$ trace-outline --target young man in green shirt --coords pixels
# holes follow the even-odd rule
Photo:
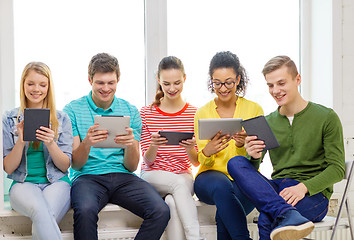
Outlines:
[[[310,234],[314,227],[313,222],[321,221],[327,213],[329,199],[333,191],[333,184],[341,180],[345,172],[343,133],[341,123],[337,115],[332,109],[304,100],[299,93],[298,88],[301,82],[301,78],[293,61],[288,56],[277,56],[268,61],[263,68],[263,74],[267,82],[270,93],[279,106],[276,111],[266,116],[267,120],[279,143],[280,147],[268,151],[273,167],[272,180],[268,180],[257,171],[260,162],[264,155],[262,152],[265,147],[264,143],[255,136],[248,136],[245,140],[245,147],[250,159],[238,155],[228,162],[228,171],[239,187],[260,212],[258,223],[260,239],[285,240],[283,239],[293,240],[300,239]]]

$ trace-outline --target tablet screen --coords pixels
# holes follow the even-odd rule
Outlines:
[[[48,109],[35,109],[27,108],[25,109],[24,110],[24,127],[23,140],[26,141],[41,141],[36,138],[36,130],[40,128],[40,126],[49,127],[50,114],[50,110]]]
[[[242,124],[246,132],[249,136],[257,136],[259,140],[263,140],[266,146],[264,150],[262,151],[264,151],[279,147],[279,144],[276,138],[269,125],[264,116],[260,116],[253,118],[242,121]]]
[[[128,116],[106,115],[96,115],[94,119],[95,124],[99,124],[99,126],[97,130],[107,130],[108,132],[108,136],[106,140],[101,142],[96,143],[93,147],[98,148],[126,148],[124,147],[126,146],[117,144],[114,142],[114,138],[118,135],[125,135],[129,133],[126,131],[126,127],[129,127],[130,123],[130,117]]]
[[[194,132],[182,132],[164,131],[159,131],[160,136],[164,137],[169,141],[165,144],[168,145],[179,145],[179,143],[183,140],[192,139],[194,135]]]
[[[202,140],[209,140],[213,138],[219,131],[223,131],[222,132],[223,135],[228,134],[231,136],[238,132],[242,131],[242,128],[241,123],[242,119],[240,118],[220,118],[218,119],[200,119],[198,120],[199,130],[199,139]]]

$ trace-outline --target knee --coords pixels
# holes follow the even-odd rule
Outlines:
[[[47,205],[42,205],[38,202],[33,202],[26,207],[28,207],[28,211],[29,217],[33,220],[40,218],[44,216],[48,216],[44,213],[46,212],[50,212],[50,210],[45,206]]]
[[[161,204],[155,204],[155,205],[150,215],[150,218],[154,219],[154,221],[161,223],[166,223],[169,221],[170,217],[170,210],[168,205],[163,201],[161,201]],[[173,199],[172,200],[174,203]]]
[[[88,218],[94,217],[98,215],[97,207],[92,204],[91,204],[87,202],[82,202],[74,204],[73,203],[73,208],[75,217],[81,217],[85,218],[90,217]]]
[[[246,157],[242,156],[235,156],[229,160],[227,165],[227,169],[230,175],[234,178],[233,176],[238,174],[244,167],[249,166],[250,162],[249,161]]]
[[[176,206],[173,196],[171,194],[167,194],[169,195],[166,195],[165,200],[166,203],[170,209],[172,208],[176,208]]]
[[[182,177],[177,179],[176,180],[171,187],[172,187],[173,194],[178,192],[179,194],[188,195],[188,194],[192,195],[193,191],[193,183],[192,181],[188,182],[188,180]]]
[[[177,217],[178,219],[177,208],[177,207],[174,199],[172,195],[168,194],[165,198],[165,201],[169,208],[170,215],[170,219],[176,218]]]
[[[175,179],[173,185],[176,187],[182,187],[186,188],[190,183],[188,182],[186,178],[182,177],[179,177]]]

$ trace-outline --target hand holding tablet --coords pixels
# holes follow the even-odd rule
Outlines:
[[[95,130],[106,130],[108,131],[108,135],[106,140],[98,142],[92,147],[97,148],[125,148],[126,146],[124,145],[115,143],[114,139],[115,139],[117,135],[127,135],[128,133],[126,130],[127,127],[129,127],[130,121],[130,117],[128,116],[106,115],[96,115],[94,120],[95,124],[99,124],[99,127]]]
[[[276,148],[280,146],[274,134],[264,116],[260,116],[253,118],[242,121],[242,125],[246,131],[247,135],[250,136],[257,136],[258,140],[262,140],[265,144],[265,148],[262,150],[264,151]]]
[[[42,126],[49,128],[50,114],[50,110],[48,109],[39,109],[28,108],[24,109],[24,124],[23,141],[42,141],[36,137],[36,131]]]
[[[167,142],[166,145],[179,145],[180,142],[184,140],[192,139],[194,135],[194,132],[183,132],[165,131],[159,131],[159,135],[162,137],[166,138]]]

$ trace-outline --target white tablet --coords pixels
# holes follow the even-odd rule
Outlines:
[[[240,118],[220,118],[216,119],[200,119],[198,120],[199,132],[199,139],[202,140],[208,140],[212,139],[221,129],[223,135],[229,134],[230,136],[242,130],[241,121],[243,120]]]
[[[126,127],[130,127],[130,117],[128,116],[106,115],[96,115],[94,119],[95,124],[98,122],[99,126],[97,130],[108,130],[108,136],[106,140],[97,143],[92,147],[99,148],[125,148],[126,146],[114,143],[114,138],[118,135],[127,135]]]

